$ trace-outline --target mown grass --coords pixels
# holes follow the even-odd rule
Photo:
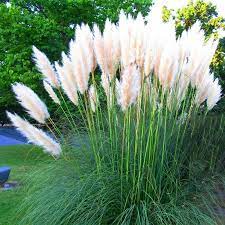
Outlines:
[[[6,166],[4,165],[10,166],[12,170],[10,176],[10,181],[17,181],[20,186],[13,190],[9,191],[0,191],[0,225],[14,225],[16,220],[14,211],[20,206],[25,194],[22,188],[25,182],[26,176],[37,168],[39,168],[45,164],[44,162],[47,162],[49,157],[42,153],[40,149],[31,145],[17,145],[15,146],[8,146],[0,147],[0,166]]]

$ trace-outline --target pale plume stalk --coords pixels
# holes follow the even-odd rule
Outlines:
[[[72,68],[72,65],[68,57],[64,54],[62,54],[63,60],[63,64],[61,67],[56,61],[55,65],[57,72],[59,76],[60,83],[65,93],[68,97],[71,102],[76,105],[78,104],[78,97],[76,83]]]
[[[59,88],[59,83],[57,75],[54,69],[46,55],[35,47],[34,45],[33,48],[33,58],[35,62],[38,69],[43,75],[51,85],[52,86],[56,88]]]
[[[207,104],[208,110],[211,110],[218,102],[221,98],[222,94],[222,90],[220,84],[219,86],[219,82],[218,77],[216,80],[215,78],[215,82],[214,80],[209,87],[208,91],[207,100]]]
[[[85,94],[83,93],[88,90],[88,85],[89,77],[91,70],[91,66],[90,68],[88,57],[89,57],[87,52],[84,47],[82,42],[72,41],[70,43],[70,56],[72,64],[73,70],[74,75],[76,80],[76,85],[78,90],[81,94]]]
[[[110,79],[110,81],[113,79],[116,74],[118,67],[120,59],[120,45],[118,31],[117,27],[108,20],[106,20],[104,32],[103,30],[104,53],[104,56],[106,63],[108,75]]]
[[[90,77],[90,73],[93,73],[96,68],[96,61],[94,51],[94,47],[93,34],[90,29],[88,25],[81,24],[83,25],[81,26],[77,26],[76,29],[76,36],[75,40],[70,42],[70,57],[72,62],[74,75],[75,75],[77,89],[81,94],[85,94],[83,93],[88,90],[88,82]]]
[[[75,35],[75,39],[76,43],[79,43],[81,47],[84,52],[85,58],[86,56],[85,60],[87,60],[87,64],[89,73],[94,72],[94,71],[96,68],[96,61],[94,51],[94,47],[93,34],[91,31],[89,26],[84,24],[81,25],[76,27]]]
[[[107,19],[105,24],[105,28],[102,35],[96,24],[94,27],[94,45],[95,53],[97,60],[98,63],[103,73],[109,76],[110,81],[113,79],[116,74],[119,65],[120,57],[120,49],[119,32],[117,26],[113,24]]]
[[[44,88],[49,95],[50,97],[55,103],[60,105],[60,101],[53,89],[51,85],[46,81],[44,79],[43,84]]]
[[[94,85],[91,85],[89,89],[89,100],[91,107],[92,111],[94,112],[96,111],[97,103],[97,94],[96,90],[97,91]]]
[[[13,124],[29,141],[30,142],[43,148],[45,152],[46,152],[54,156],[59,156],[61,152],[61,148],[59,144],[50,137],[44,132],[40,129],[39,129],[32,125],[28,122],[20,117],[16,114],[14,114],[7,112],[7,115]]]
[[[136,27],[136,47],[135,45],[136,53],[136,60],[135,60],[141,71],[142,71],[144,66],[145,50],[145,41],[146,35],[145,37],[146,29],[145,22],[143,17],[141,13],[139,13],[136,19],[135,25]]]
[[[50,117],[48,110],[45,104],[38,96],[33,90],[23,84],[17,83],[13,85],[12,86],[13,92],[15,93],[16,97],[19,102],[26,110],[31,117],[40,123],[44,124],[46,120]]]
[[[102,73],[106,74],[107,72],[108,74],[108,70],[105,57],[104,46],[103,38],[100,30],[98,26],[95,24],[93,29],[94,35],[94,49],[97,61],[99,66],[100,66]]]
[[[119,85],[119,100],[118,98],[119,103],[121,106],[123,111],[124,111],[131,105],[135,103],[140,91],[141,87],[141,77],[140,72],[136,65],[134,64],[135,65],[131,65],[124,69],[124,71],[122,76],[122,80]]]

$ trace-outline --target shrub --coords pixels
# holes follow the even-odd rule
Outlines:
[[[216,217],[213,213],[213,204],[217,199],[212,195],[216,180],[205,178],[210,174],[217,175],[218,181],[223,182],[217,167],[221,149],[215,147],[221,140],[222,124],[216,135],[208,139],[208,130],[203,124],[208,122],[207,114],[221,98],[221,86],[208,69],[218,44],[212,40],[205,41],[205,37],[197,23],[179,39],[176,39],[175,26],[171,23],[164,23],[159,12],[160,8],[154,7],[146,24],[140,13],[136,19],[121,13],[118,25],[113,24],[107,19],[103,33],[95,25],[92,32],[87,24],[76,28],[76,39],[71,41],[69,55],[62,54],[62,64],[56,63],[54,68],[42,51],[34,48],[35,61],[47,84],[45,88],[66,119],[72,136],[63,135],[51,118],[46,106],[32,90],[21,84],[13,84],[13,90],[18,100],[32,118],[47,126],[55,137],[54,139],[19,116],[8,112],[8,116],[16,127],[32,142],[41,146],[56,159],[55,163],[34,176],[34,185],[21,212],[21,224],[124,224],[155,224],[194,224],[216,224]],[[83,126],[78,126],[65,101],[63,91],[80,113]],[[96,59],[101,71],[101,88],[96,81],[95,72],[97,66]],[[100,89],[104,89],[105,99],[102,103],[98,95]],[[201,148],[203,144],[210,144],[208,149]],[[79,145],[73,147],[74,138]],[[199,131],[205,139],[198,138]],[[210,157],[206,161],[201,155]]]

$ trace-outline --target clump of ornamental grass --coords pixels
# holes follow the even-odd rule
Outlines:
[[[209,174],[215,172],[215,164],[221,152],[200,148],[195,140],[196,131],[204,134],[207,130],[197,125],[196,121],[203,120],[221,98],[221,88],[218,81],[210,72],[209,67],[218,43],[212,39],[206,40],[198,22],[190,29],[177,38],[173,22],[163,23],[161,14],[162,6],[156,4],[146,19],[139,13],[136,19],[121,12],[118,24],[114,24],[107,20],[103,32],[95,24],[92,31],[88,25],[77,26],[75,39],[70,42],[68,54],[63,53],[61,62],[50,63],[44,53],[34,47],[34,57],[38,68],[44,77],[44,87],[67,121],[69,137],[59,130],[57,123],[52,120],[46,106],[32,90],[21,84],[13,84],[13,90],[21,104],[32,118],[49,128],[51,135],[45,133],[17,115],[8,112],[8,116],[16,127],[33,143],[40,146],[54,157],[56,161],[33,175],[33,186],[29,188],[21,213],[21,224],[86,224],[155,224],[205,224],[216,224],[211,205],[217,200],[207,194],[215,184],[214,179],[204,185],[204,177],[200,179],[194,169],[199,168],[199,173]],[[79,118],[83,122],[78,124],[67,103],[66,97],[70,100],[72,105],[80,112]],[[210,162],[202,171],[200,155],[208,153]],[[101,72],[101,85],[97,80],[98,66]],[[104,100],[100,94],[100,90],[104,91]]]

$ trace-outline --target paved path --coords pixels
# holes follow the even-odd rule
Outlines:
[[[11,127],[0,127],[0,146],[13,145],[24,144],[28,143],[27,142],[26,138],[25,138],[15,129]]]

